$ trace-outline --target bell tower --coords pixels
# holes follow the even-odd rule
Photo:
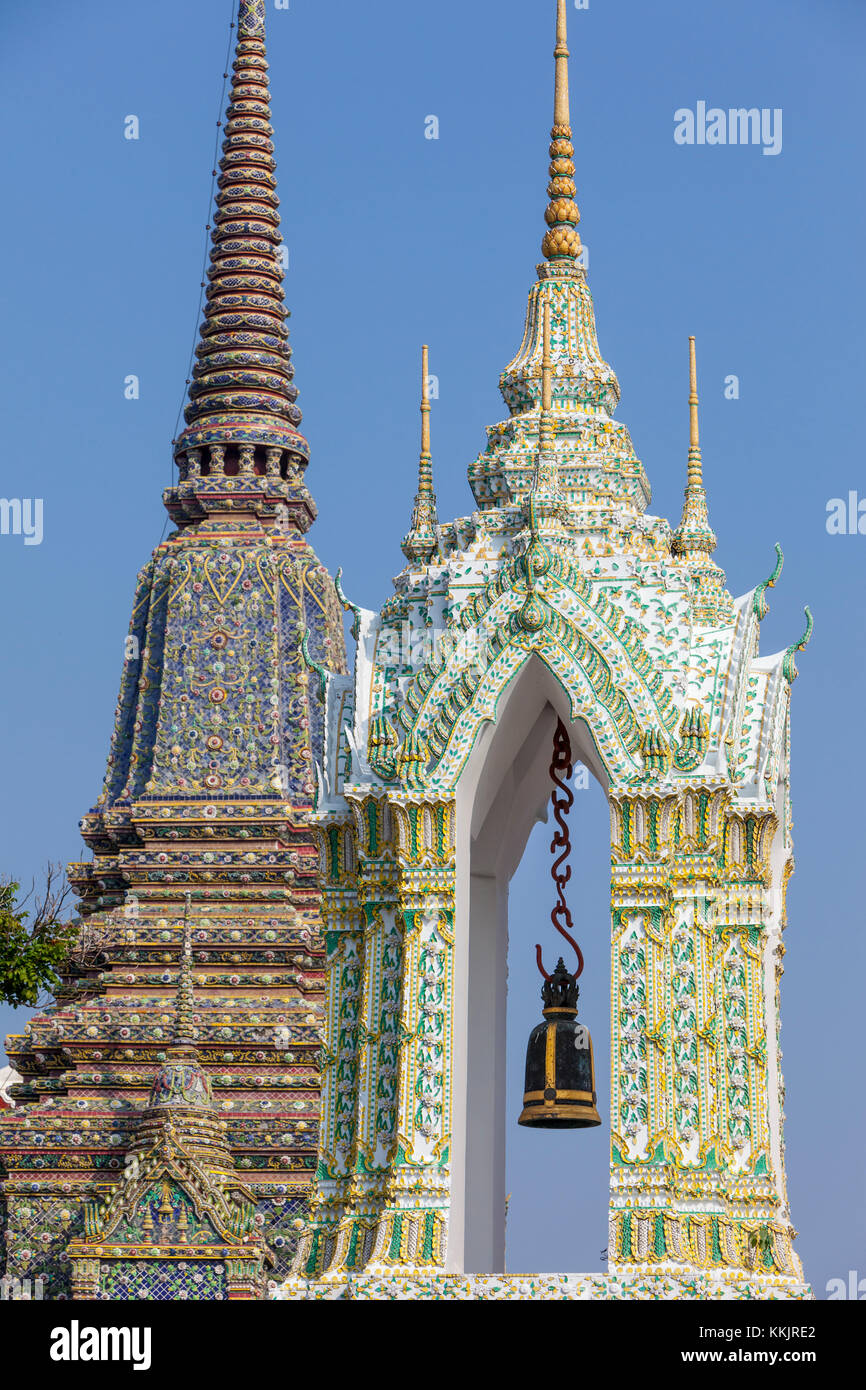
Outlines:
[[[442,1299],[807,1298],[788,1207],[782,1136],[779,997],[788,881],[793,869],[789,783],[789,711],[796,656],[811,633],[772,656],[759,654],[760,625],[782,563],[749,593],[733,598],[715,561],[699,441],[696,352],[690,339],[688,478],[679,527],[649,513],[650,487],[626,426],[615,418],[620,384],[598,347],[593,304],[581,258],[569,105],[566,0],[558,0],[546,234],[519,348],[499,380],[507,411],[468,473],[476,510],[451,522],[437,521],[429,422],[425,412],[418,496],[395,592],[376,613],[354,607],[355,676],[327,676],[323,784],[316,815],[328,963],[327,1022],[319,1151],[312,1214],[280,1298]],[[504,1061],[508,884],[549,793],[549,750],[557,728],[607,794],[611,831],[610,978],[612,1014],[610,1123],[609,1269],[604,1273],[504,1274],[504,1127],[514,1119],[515,1098],[505,1096]],[[549,993],[570,1009],[571,985],[554,974]]]

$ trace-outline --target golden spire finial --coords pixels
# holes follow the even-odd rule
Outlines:
[[[573,261],[581,252],[580,238],[576,229],[581,217],[575,201],[576,194],[569,104],[566,0],[558,0],[555,58],[555,85],[554,120],[551,135],[548,194],[550,201],[544,215],[549,227],[542,244],[542,251],[548,261]]]
[[[695,336],[689,336],[689,413],[690,419],[687,481],[682,519],[672,539],[672,553],[680,555],[694,557],[702,554],[709,557],[716,548],[717,540],[709,522],[705,490],[703,485],[701,452],[699,438],[699,428]]]
[[[417,492],[409,531],[403,540],[401,548],[408,561],[417,564],[429,564],[438,553],[439,547],[437,529],[438,524],[435,493],[433,485],[430,426],[429,369],[428,345],[422,345],[421,415],[422,423]]]
[[[431,454],[430,425],[429,377],[429,353],[427,345],[422,345],[422,372],[421,409],[422,423],[421,450],[422,457],[430,458]]]
[[[690,411],[690,439],[688,481],[698,485],[702,484],[702,466],[700,449],[698,407],[695,337],[689,336],[690,385],[689,405]]]

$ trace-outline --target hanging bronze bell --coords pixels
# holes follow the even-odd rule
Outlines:
[[[524,1107],[518,1121],[522,1126],[557,1129],[594,1127],[602,1123],[596,1107],[594,1065],[591,1037],[585,1025],[577,1022],[577,1002],[579,991],[577,976],[568,972],[561,957],[552,975],[546,976],[542,989],[544,1022],[534,1028],[529,1038],[526,1061]]]

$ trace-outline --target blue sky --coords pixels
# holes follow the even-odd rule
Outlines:
[[[571,79],[578,194],[602,350],[621,380],[621,410],[654,487],[652,512],[677,517],[685,478],[688,333],[697,335],[705,474],[720,560],[737,595],[769,574],[777,539],[787,559],[761,638],[766,653],[797,639],[809,601],[817,624],[793,692],[793,775],[797,871],[790,887],[783,1002],[789,1186],[800,1254],[820,1297],[828,1279],[866,1270],[863,1185],[861,787],[864,778],[862,605],[866,536],[827,534],[827,501],[866,491],[857,409],[864,375],[864,8],[855,0],[591,0],[587,11],[570,10]],[[43,499],[43,543],[0,535],[4,872],[29,881],[45,861],[78,857],[77,822],[101,784],[136,570],[164,531],[161,497],[194,334],[231,0],[149,0],[147,5],[46,0],[37,7],[3,7],[0,85],[7,204],[0,231],[3,258],[2,495]],[[292,1],[287,11],[268,6],[273,99],[296,378],[313,456],[307,477],[321,513],[311,538],[331,571],[342,564],[350,597],[377,608],[389,593],[416,483],[418,346],[428,341],[441,392],[432,416],[435,477],[443,519],[472,511],[465,469],[483,445],[483,428],[505,414],[495,383],[518,343],[541,240],[552,95],[553,0],[440,0],[435,4]],[[547,912],[545,831],[533,838],[513,888],[509,1267],[597,1269],[605,1241],[606,1130],[554,1136],[517,1132],[522,1047],[539,1005],[531,945]],[[594,788],[577,796],[575,835],[583,877],[575,915],[588,950],[582,1011],[603,1045],[607,1029],[607,814]],[[706,106],[782,109],[782,150],[674,143],[675,110]],[[140,139],[124,140],[124,117],[139,116]],[[425,116],[438,115],[440,139],[424,139]],[[128,374],[140,377],[140,399],[123,398]],[[724,380],[739,377],[739,399],[725,400]]]

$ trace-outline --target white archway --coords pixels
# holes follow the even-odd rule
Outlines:
[[[545,818],[550,796],[549,761],[557,716],[568,729],[574,761],[583,761],[606,791],[608,780],[584,720],[572,721],[568,695],[550,670],[537,655],[532,653],[500,696],[496,721],[482,727],[456,788],[457,851],[455,905],[455,943],[451,1187],[448,1269],[455,1272],[494,1273],[505,1269],[505,1218],[506,1028],[509,883],[520,862],[534,824]]]

